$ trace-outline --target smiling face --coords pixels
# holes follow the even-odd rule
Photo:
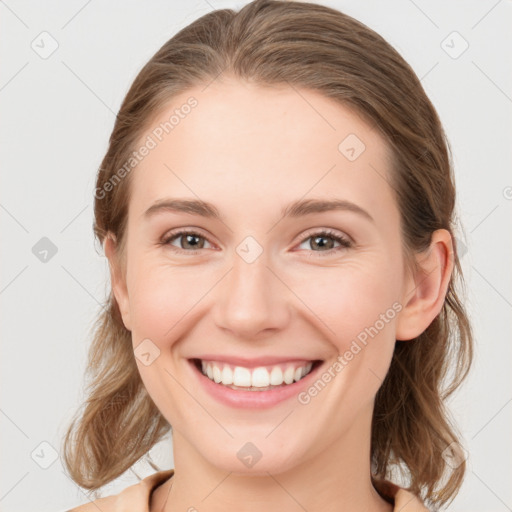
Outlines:
[[[402,305],[411,286],[405,275],[398,206],[390,184],[389,150],[381,136],[353,112],[316,93],[287,87],[263,87],[234,80],[213,82],[203,93],[199,87],[173,98],[142,139],[192,96],[199,102],[139,164],[133,172],[127,226],[125,273],[112,283],[125,325],[132,332],[134,350],[152,354],[136,360],[144,385],[189,455],[225,470],[243,472],[285,471],[328,450],[369,450],[369,433],[374,397],[387,372],[398,333]],[[232,390],[203,376],[194,363],[195,359],[215,360],[209,371],[220,372],[225,364],[244,378],[256,367],[265,367],[275,383],[296,368],[317,360],[310,374],[293,384],[283,384],[278,391]],[[253,444],[262,455],[253,469],[241,461],[246,451],[250,456]],[[261,385],[266,385],[267,373],[258,370]]]

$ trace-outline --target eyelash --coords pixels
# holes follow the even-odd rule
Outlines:
[[[329,229],[324,229],[314,232],[308,233],[308,235],[300,241],[299,245],[300,245],[311,238],[324,236],[323,237],[332,239],[340,244],[340,246],[323,251],[310,251],[314,253],[317,253],[319,257],[329,256],[341,250],[351,248],[354,244],[347,238],[342,236],[336,232]],[[184,250],[170,245],[170,242],[184,235],[193,235],[206,240],[213,245],[211,241],[206,237],[194,231],[184,229],[169,233],[163,237],[160,243],[163,246],[170,246],[174,252],[181,254],[194,255],[198,254],[201,250]]]

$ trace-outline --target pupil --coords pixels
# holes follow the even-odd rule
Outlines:
[[[330,237],[318,236],[316,237],[314,237],[314,245],[316,245],[319,247],[324,248],[331,244],[328,243],[321,243],[317,242],[320,240],[324,240],[324,241]],[[328,248],[330,248],[329,246]]]
[[[196,241],[199,237],[194,235],[186,235],[186,245],[190,245],[192,247],[197,247],[201,244],[195,243],[196,244],[190,242],[193,242],[195,238]]]
[[[312,245],[321,248],[331,248],[332,243],[326,242],[324,241],[330,237],[318,236],[313,238],[314,241]],[[186,245],[193,247],[201,246],[201,244],[197,242],[198,236],[192,235],[186,235]]]

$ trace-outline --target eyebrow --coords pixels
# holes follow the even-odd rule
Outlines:
[[[354,212],[360,215],[373,223],[374,221],[373,217],[365,210],[356,204],[346,200],[338,199],[329,200],[323,199],[309,199],[294,201],[281,210],[281,214],[282,218],[295,218],[311,214],[338,210]],[[222,217],[218,209],[212,204],[208,202],[200,200],[166,198],[157,201],[145,211],[144,217],[149,218],[157,213],[166,211],[191,214],[222,221]]]

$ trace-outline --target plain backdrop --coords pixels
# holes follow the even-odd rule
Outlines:
[[[91,324],[108,290],[107,266],[92,237],[92,211],[95,174],[103,156],[119,105],[140,68],[175,32],[214,8],[240,8],[247,2],[205,0],[187,1],[88,1],[84,0],[29,2],[0,0],[0,101],[1,185],[0,189],[1,255],[0,295],[1,305],[1,407],[0,510],[12,512],[59,512],[88,501],[87,493],[78,487],[63,470],[58,450],[69,419],[83,397],[83,378]],[[449,1],[401,0],[385,1],[330,0],[322,3],[350,14],[383,35],[414,68],[439,113],[452,147],[458,188],[458,212],[465,231],[458,236],[467,249],[462,260],[468,288],[468,305],[476,337],[476,361],[469,379],[449,404],[464,436],[469,455],[469,467],[464,486],[449,510],[499,512],[512,510],[512,388],[511,381],[512,345],[511,226],[512,198],[511,149],[512,133],[512,2],[507,0]],[[141,463],[104,488],[105,495],[118,492],[154,471]],[[152,449],[153,458],[164,470],[173,466],[170,439]]]

